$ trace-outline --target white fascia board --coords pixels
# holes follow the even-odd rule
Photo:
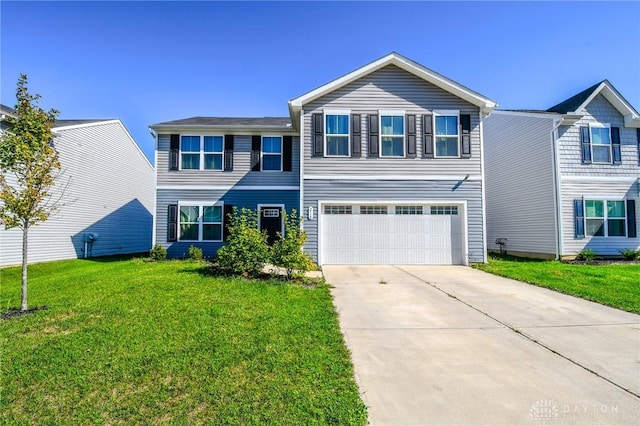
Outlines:
[[[598,94],[602,94],[621,115],[625,117],[625,126],[630,127],[640,127],[640,122],[636,125],[631,125],[627,126],[627,122],[632,123],[636,120],[640,121],[640,117],[638,113],[622,96],[619,92],[606,81],[603,81],[600,85],[576,110],[576,113],[583,111],[593,100]],[[628,115],[631,119],[626,119]]]
[[[278,190],[283,191],[298,191],[301,187],[292,185],[290,186],[270,186],[226,185],[157,185],[156,190],[218,190],[222,191],[239,190],[262,191],[274,191]]]
[[[495,115],[503,115],[518,116],[527,117],[540,118],[552,120],[556,120],[563,115],[551,112],[550,113],[540,112],[519,111],[499,110],[495,110],[490,114]]]
[[[58,126],[52,127],[52,130],[59,131],[90,127],[99,125],[103,125],[117,123],[121,121],[118,119],[111,120],[104,120],[100,121],[90,122],[79,124],[63,126]]]
[[[293,127],[273,126],[253,126],[249,125],[235,126],[191,125],[168,126],[160,125],[153,125],[148,128],[160,133],[178,133],[185,134],[185,131],[192,132],[217,134],[248,135],[254,134],[259,135],[265,132],[296,136],[300,133]]]
[[[630,114],[624,116],[624,123],[625,127],[630,128],[640,128],[640,117]]]

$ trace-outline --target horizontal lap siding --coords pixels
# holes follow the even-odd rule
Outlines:
[[[495,238],[508,238],[506,249],[510,251],[545,254],[556,254],[555,228],[554,175],[552,152],[551,133],[553,123],[551,119],[517,115],[494,113],[484,121],[485,171],[487,230],[488,249],[499,249],[495,242]]]
[[[408,174],[432,175],[451,174],[479,174],[481,169],[479,111],[477,107],[409,73],[394,66],[387,66],[304,106],[304,141],[305,155],[304,174],[344,174],[363,175],[375,173],[383,175]],[[362,158],[321,158],[311,157],[311,148],[312,114],[316,112],[321,113],[325,109],[349,109],[353,113],[362,114]],[[442,158],[422,159],[422,150],[423,132],[422,115],[439,109],[460,110],[460,114],[469,114],[471,118],[471,142],[472,156],[468,159],[446,159]],[[417,114],[416,126],[417,158],[367,158],[368,146],[368,127],[367,114],[376,114],[381,110],[392,109],[404,110],[406,114]]]
[[[229,172],[205,170],[191,170],[169,171],[169,162],[170,134],[160,134],[158,140],[157,163],[158,185],[206,185],[229,186],[233,185],[260,186],[299,186],[300,159],[299,150],[299,136],[292,136],[292,172],[274,172],[270,171],[260,172],[250,172],[251,150],[251,136],[245,135],[236,135],[234,141],[234,152],[233,171]]]
[[[468,254],[470,262],[484,262],[483,236],[482,231],[482,215],[481,184],[477,181],[468,181],[463,183],[454,191],[454,186],[459,182],[451,181],[340,181],[324,180],[305,180],[304,185],[304,207],[305,217],[304,228],[308,235],[308,240],[305,248],[317,261],[318,249],[318,219],[320,214],[317,210],[319,201],[340,200],[350,201],[359,200],[367,200],[393,203],[393,201],[422,201],[426,202],[437,200],[467,201],[468,229]],[[309,220],[305,214],[311,206],[315,210],[314,218]]]
[[[216,190],[157,190],[156,230],[156,242],[166,248],[170,257],[186,257],[189,246],[194,245],[202,248],[205,256],[212,258],[223,243],[200,242],[167,242],[167,225],[168,221],[167,214],[169,204],[176,204],[180,201],[208,201],[213,202],[222,201],[226,204],[231,204],[239,208],[249,208],[255,210],[258,204],[284,204],[288,211],[294,209],[299,210],[299,192],[294,190],[290,191],[250,190],[232,190],[228,191]]]

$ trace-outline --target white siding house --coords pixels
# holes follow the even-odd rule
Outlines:
[[[29,229],[29,263],[36,262],[143,252],[147,252],[151,247],[154,182],[154,169],[120,120],[58,120],[54,128],[54,147],[58,151],[62,169],[56,183],[55,192],[61,196],[58,210],[45,222]],[[21,260],[21,229],[7,230],[0,224],[0,266],[19,264]],[[11,115],[13,110],[3,106],[2,114]],[[96,237],[92,242],[85,244],[89,235]]]

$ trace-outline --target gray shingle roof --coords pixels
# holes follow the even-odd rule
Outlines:
[[[291,126],[291,119],[288,117],[206,117],[192,117],[189,118],[153,124],[152,127],[159,126],[202,126],[225,127],[287,127]]]
[[[56,120],[54,126],[55,127],[69,126],[83,124],[101,122],[114,120],[112,119],[63,119],[61,120]]]
[[[583,104],[603,82],[607,82],[607,80],[603,80],[579,93],[552,107],[547,110],[549,112],[555,112],[565,114],[569,112],[573,112]]]

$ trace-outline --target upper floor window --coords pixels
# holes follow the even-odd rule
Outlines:
[[[610,129],[609,125],[599,124],[591,124],[589,127],[593,163],[611,163],[611,142]]]
[[[182,135],[180,141],[180,158],[182,170],[222,170],[223,166],[223,136],[198,136]]]
[[[380,155],[384,157],[404,157],[404,114],[394,115],[382,113],[380,115],[381,142]]]
[[[459,117],[457,111],[447,111],[437,112],[434,113],[435,121],[435,157],[459,157]]]
[[[626,236],[626,215],[625,202],[622,200],[585,200],[585,213],[586,227],[585,231],[587,236],[597,236],[606,237],[619,236],[623,237]]]
[[[349,148],[349,113],[337,113],[327,112],[325,115],[325,156],[344,156],[348,157],[350,155]]]
[[[282,137],[278,136],[262,136],[262,171],[282,171]]]
[[[178,239],[181,241],[222,241],[223,213],[222,205],[180,205],[179,210],[179,234]]]

